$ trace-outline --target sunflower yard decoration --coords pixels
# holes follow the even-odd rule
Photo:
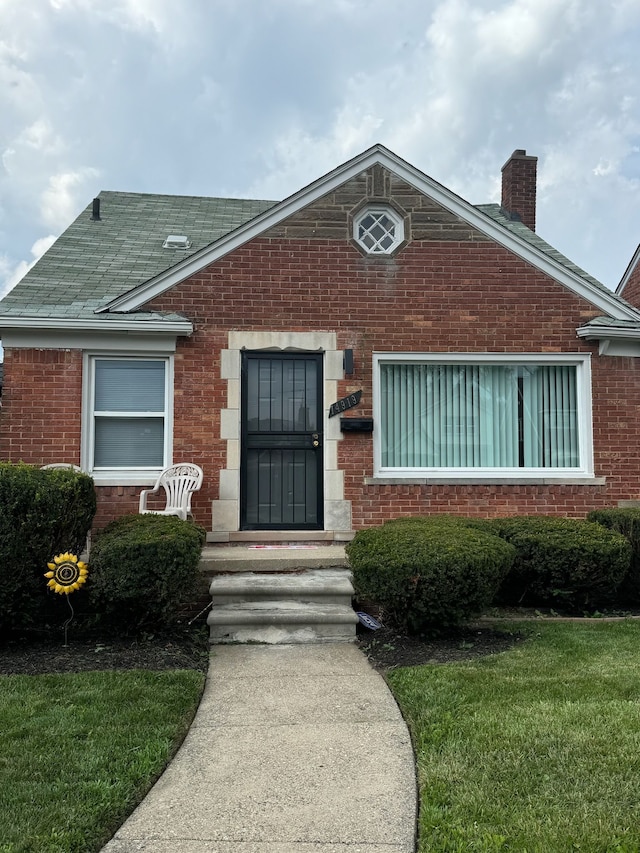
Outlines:
[[[77,555],[67,552],[58,555],[53,558],[53,562],[47,563],[49,570],[44,576],[48,579],[48,587],[54,592],[65,596],[71,614],[64,624],[64,645],[67,646],[68,628],[74,617],[74,610],[69,599],[69,595],[80,588],[86,581],[88,570],[86,564],[78,559]]]
[[[76,554],[64,553],[54,557],[53,562],[47,563],[49,570],[44,576],[48,579],[48,587],[58,594],[69,594],[79,589],[85,583],[88,572],[86,564],[80,560]]]

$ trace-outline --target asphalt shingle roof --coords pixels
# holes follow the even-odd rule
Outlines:
[[[18,284],[0,303],[0,315],[18,317],[96,319],[96,310],[163,272],[276,205],[276,201],[179,196],[102,191],[100,195],[100,220],[92,220],[92,203],[86,208]],[[477,210],[609,296],[611,291],[568,259],[519,221],[511,219],[498,204],[475,205]],[[191,244],[189,249],[166,249],[161,246],[168,235],[185,235]],[[136,320],[157,319],[161,315],[135,312]],[[163,315],[163,319],[173,319],[178,315]],[[105,320],[110,315],[102,314],[100,319]]]
[[[518,220],[511,219],[501,206],[497,204],[487,204],[485,205],[475,205],[476,209],[487,215],[496,222],[544,253],[570,271],[576,274],[592,285],[611,295],[612,291],[599,281],[590,275],[545,241],[540,236]]]
[[[92,203],[86,208],[18,284],[0,303],[0,314],[15,316],[93,318],[96,309],[164,271],[275,205],[275,201],[178,196],[102,191],[100,195],[100,221],[92,220]],[[191,243],[190,249],[163,249],[162,244],[168,235],[186,235]]]

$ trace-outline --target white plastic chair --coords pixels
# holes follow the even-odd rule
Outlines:
[[[166,515],[176,515],[185,521],[191,513],[191,500],[192,494],[200,489],[203,481],[203,470],[198,466],[191,463],[181,463],[170,466],[162,471],[152,489],[143,490],[140,495],[139,514],[151,513]],[[147,499],[149,495],[158,493],[163,488],[167,499],[165,510],[155,510],[147,508]]]

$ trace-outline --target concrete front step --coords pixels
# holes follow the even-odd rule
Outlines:
[[[214,576],[209,589],[214,606],[253,600],[296,600],[327,604],[332,603],[349,605],[354,594],[349,570],[328,568],[284,573],[238,573]]]
[[[339,604],[315,604],[294,600],[268,600],[264,601],[240,602],[214,607],[210,612],[207,621],[210,628],[210,642],[214,644],[235,643],[262,643],[266,644],[297,643],[343,642],[355,639],[355,628],[358,618],[351,606]]]
[[[247,572],[281,572],[290,571],[297,572],[303,569],[311,569],[340,567],[345,568],[348,564],[343,545],[286,546],[278,545],[257,546],[247,545],[238,545],[230,546],[210,545],[203,549],[200,564],[201,574],[211,577],[220,573]]]
[[[210,585],[213,606],[208,617],[211,643],[306,643],[354,640],[356,632],[357,617],[351,605],[354,592],[350,571],[345,568],[299,568],[282,573],[256,571],[214,575]]]

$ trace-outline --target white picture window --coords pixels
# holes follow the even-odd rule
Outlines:
[[[376,472],[383,476],[422,476],[429,474],[472,477],[489,476],[592,476],[590,377],[588,356],[543,356],[444,355],[376,355]]]
[[[392,253],[404,239],[404,223],[398,214],[390,208],[383,206],[381,207],[367,207],[358,214],[354,221],[354,239],[367,253],[372,254],[384,255]]]
[[[95,472],[160,470],[168,464],[169,436],[170,431],[169,416],[170,360],[166,358],[122,358],[105,356],[92,358],[90,362],[91,372],[90,404],[91,414],[88,467]]]

